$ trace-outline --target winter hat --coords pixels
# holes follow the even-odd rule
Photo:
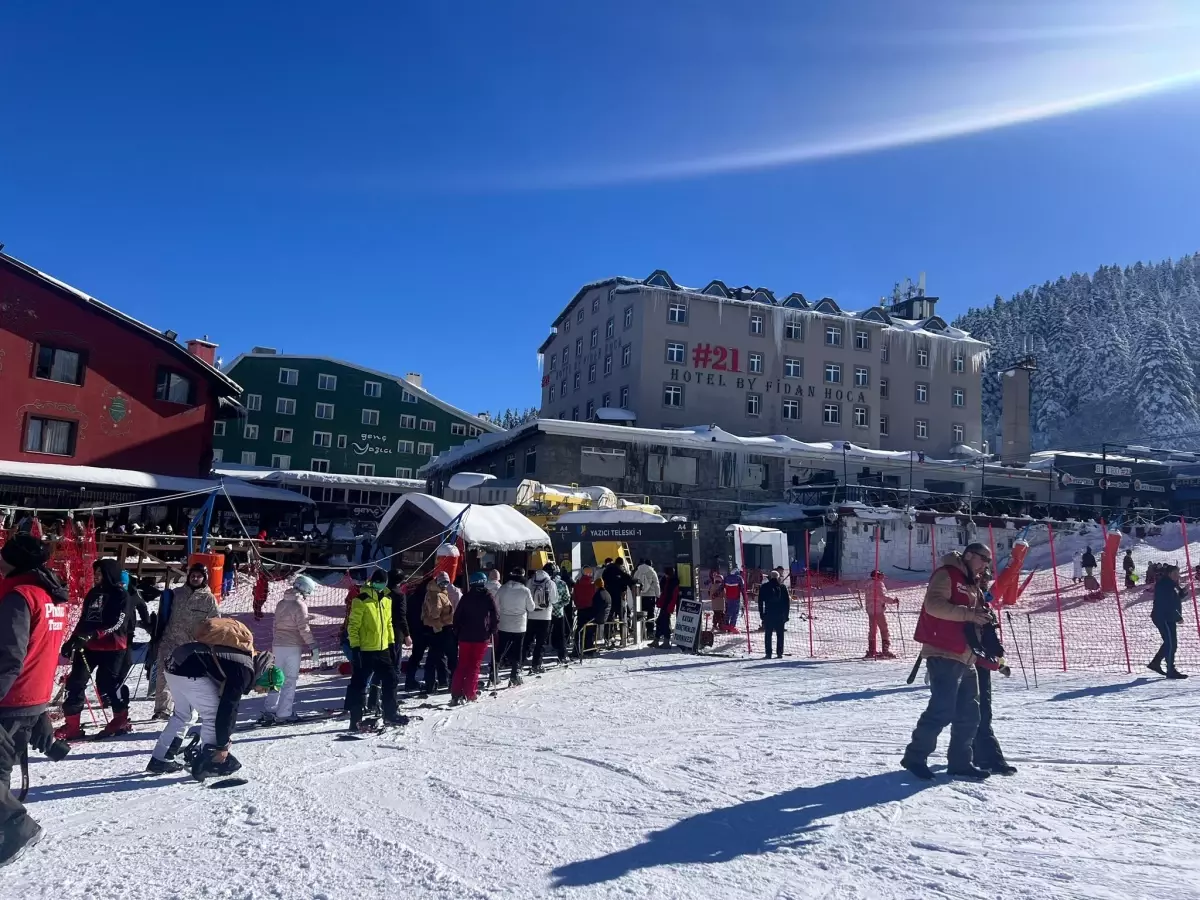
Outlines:
[[[207,582],[209,576],[208,567],[202,563],[197,562],[190,566],[187,573],[189,577],[196,572],[203,574]]]
[[[387,584],[390,590],[395,590],[401,587],[404,583],[406,579],[403,571],[398,568],[393,568],[389,571]]]
[[[444,571],[439,571],[435,577],[435,581],[439,584],[444,586],[450,583],[449,575]]]
[[[388,580],[387,574],[381,569],[376,569],[372,574],[369,580],[370,584],[386,585]]]
[[[558,575],[558,566],[553,561],[549,561],[543,566],[543,570],[549,575],[553,577]]]
[[[14,573],[22,573],[30,571],[44,565],[49,557],[48,547],[40,540],[26,533],[19,533],[8,539],[0,550],[0,558],[13,567]]]
[[[508,579],[511,580],[523,581],[525,577],[525,570],[521,567],[515,567],[508,572]]]
[[[253,656],[255,684],[266,681],[269,685],[273,679],[271,675],[271,670],[276,669],[281,677],[283,672],[276,667],[273,655],[270,651],[260,651]],[[282,686],[282,678],[280,678],[280,686]]]
[[[990,563],[992,560],[992,554],[989,548],[985,545],[979,542],[975,542],[970,544],[965,548],[964,553],[972,553],[976,555]]]
[[[317,586],[313,579],[305,575],[299,575],[292,581],[292,588],[304,596],[311,596],[315,591]]]
[[[773,569],[768,572],[768,578],[776,581],[779,579],[780,575],[778,571]]]
[[[486,586],[488,580],[486,573],[479,571],[470,575],[469,582],[470,586]]]

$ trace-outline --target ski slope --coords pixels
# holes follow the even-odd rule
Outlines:
[[[1059,898],[1200,898],[1200,730],[1196,716],[1200,679],[1170,684],[1154,676],[1042,676],[1040,688],[1026,690],[1019,674],[998,685],[996,730],[1019,776],[982,783],[915,783],[895,765],[928,692],[903,683],[910,664],[688,656],[650,651],[625,651],[535,680],[463,709],[408,710],[425,717],[397,734],[336,743],[336,721],[236,734],[234,748],[253,782],[241,788],[211,790],[178,776],[141,777],[156,727],[142,725],[130,739],[77,746],[66,762],[33,761],[30,806],[48,832],[40,844],[0,874],[0,897],[13,898],[324,900],[383,898],[827,898],[1002,898],[1008,900]],[[298,694],[313,707],[340,705],[344,679],[311,680]],[[261,703],[257,698],[243,705],[242,719],[254,718]]]

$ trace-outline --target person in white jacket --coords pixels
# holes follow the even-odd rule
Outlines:
[[[652,633],[649,624],[655,619],[657,600],[661,592],[660,580],[658,575],[649,559],[643,559],[632,575],[637,585],[640,600],[639,604],[646,635]]]
[[[316,653],[316,640],[310,626],[311,617],[305,599],[315,594],[316,584],[309,576],[299,575],[285,592],[274,610],[274,623],[273,652],[277,666],[283,671],[285,679],[280,691],[268,695],[260,724],[271,725],[283,722],[295,722],[299,718],[294,714],[293,703],[304,648]]]
[[[523,647],[529,614],[535,611],[533,595],[525,583],[525,573],[523,567],[511,570],[506,581],[498,590],[496,599],[499,615],[499,629],[495,653],[496,661],[493,672],[493,682],[496,677],[495,673],[505,664],[511,665],[510,685],[518,685],[522,683],[519,670],[523,657]]]
[[[546,571],[539,569],[533,574],[528,583],[534,607],[528,614],[526,652],[532,652],[532,674],[544,673],[543,658],[544,650],[549,634],[554,605],[557,598],[557,588],[551,576]]]

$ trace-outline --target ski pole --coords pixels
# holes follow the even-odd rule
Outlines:
[[[1011,613],[1006,610],[1005,614],[1013,635],[1013,639],[1025,683],[1027,690],[1029,687],[1028,677],[1023,662],[1023,658],[1019,646],[1019,641],[1017,640],[1016,633],[1011,617]]]
[[[1036,649],[1033,640],[1031,617],[1027,612],[1027,624],[1029,633],[1029,637],[1031,645],[1031,662],[1033,671],[1035,688],[1039,687],[1036,665]]]
[[[921,666],[922,658],[918,652],[917,658],[906,680],[906,684],[913,684]]]

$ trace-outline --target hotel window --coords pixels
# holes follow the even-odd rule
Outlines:
[[[594,313],[598,312],[599,308],[599,298],[593,298],[592,305],[592,312]]]
[[[854,371],[855,375],[855,386],[860,387],[865,387],[869,386],[869,368],[861,366],[856,366]]]
[[[633,322],[633,317],[634,309],[632,305],[625,308],[623,315],[623,328],[628,329],[632,328]]]
[[[788,378],[803,378],[803,363],[802,359],[787,357],[784,362],[784,376]]]
[[[273,454],[271,458],[271,467],[277,469],[290,469],[291,459],[289,455]]]
[[[314,458],[310,460],[310,471],[322,473],[328,473],[330,469],[330,463],[328,459],[320,459]]]
[[[611,408],[611,392],[605,392],[601,398],[601,408]]]
[[[77,423],[73,421],[61,420],[30,416],[27,420],[25,439],[23,446],[25,452],[62,456],[73,456],[75,451]]]
[[[953,357],[953,373],[960,374],[965,371],[965,358],[961,351],[956,351]]]
[[[596,382],[597,368],[595,363],[589,364],[588,373],[588,384]]]
[[[666,353],[667,363],[684,364],[686,360],[686,348],[685,343],[669,341],[666,345]]]
[[[688,316],[688,308],[686,303],[678,300],[670,302],[668,309],[668,322],[678,324],[686,324]]]
[[[925,383],[917,383],[915,387],[915,399],[917,403],[923,404],[928,402],[929,386]]]
[[[337,449],[347,449],[347,436],[344,434],[338,434],[336,443]]]
[[[413,476],[413,470],[409,467],[397,467],[396,472],[396,478],[411,479]]]
[[[667,384],[664,386],[663,405],[670,408],[682,408],[683,404],[683,387],[679,384]]]
[[[629,389],[626,385],[620,388],[619,398],[620,396],[620,407],[624,409],[628,409],[629,397]]]
[[[863,406],[855,406],[853,411],[855,427],[866,428],[869,426],[869,412],[867,407]]]
[[[467,426],[463,423],[451,423],[450,430],[451,435],[456,436],[466,436],[467,432]],[[551,387],[551,391],[553,391],[553,384]]]
[[[784,337],[789,340],[802,341],[804,337],[803,321],[797,316],[791,315],[785,320],[784,331]]]
[[[599,339],[599,333],[598,328],[592,328],[590,334],[590,348],[594,349],[598,347]]]
[[[825,331],[825,344],[831,346],[842,346],[842,330],[841,326],[827,325]]]
[[[586,403],[585,414],[585,418],[587,421],[591,421],[594,415],[595,410],[594,403],[590,398]]]
[[[278,375],[278,383],[291,386],[297,386],[299,373],[297,369],[287,368],[280,368]]]
[[[364,381],[364,396],[371,398],[377,398],[381,397],[381,383],[374,381]]]
[[[889,436],[889,420],[888,416],[881,416],[879,422],[879,432],[881,436]]]
[[[628,344],[622,347],[621,362],[622,367],[628,367],[631,362],[631,345]]]
[[[836,404],[825,404],[823,408],[823,423],[827,425],[840,425],[840,405]]]
[[[363,409],[361,416],[361,424],[369,426],[377,426],[379,423],[379,411],[372,409]]]
[[[842,380],[842,368],[840,364],[828,363],[825,366],[824,379],[826,383],[835,384],[840,384]]]
[[[276,413],[282,415],[294,415],[296,410],[296,401],[291,398],[285,398],[281,397],[277,398]]]
[[[755,335],[762,335],[764,332],[764,317],[760,314],[752,314],[749,318],[749,324],[750,334]]]
[[[928,438],[928,420],[922,419],[917,419],[915,422],[915,436],[917,439],[924,440]]]
[[[248,465],[252,466],[256,464],[256,452],[252,451],[242,451],[240,455],[240,461],[242,465]]]
[[[223,452],[224,452],[222,448],[214,448],[212,452],[212,459],[214,463],[218,463],[223,461]]]
[[[559,398],[565,398],[568,388],[568,383],[566,378],[563,378],[560,382]]]
[[[800,420],[801,416],[801,406],[799,400],[789,399],[785,399],[782,404],[782,416],[784,420]]]
[[[585,315],[585,311],[581,306],[577,312],[576,321],[581,324],[584,320]]]
[[[416,429],[417,425],[417,418],[413,415],[401,415],[399,421],[399,427],[403,429]]]
[[[869,331],[860,329],[855,331],[855,347],[859,350],[870,350],[870,335]]]
[[[274,430],[274,442],[279,443],[292,443],[293,439],[293,429],[289,428],[277,427]]]
[[[952,425],[952,440],[955,445],[963,444],[965,441],[965,429],[963,425],[957,423]]]
[[[748,371],[752,374],[761,374],[763,371],[763,356],[759,353],[750,353],[748,359]]]
[[[604,361],[604,365],[603,372],[605,376],[611,375],[613,370],[613,358],[611,354],[606,354]]]
[[[746,415],[753,417],[759,416],[761,412],[761,395],[757,393],[750,393],[746,395]]]
[[[581,371],[575,371],[573,377],[573,390],[578,391],[581,385]]]
[[[45,345],[39,345],[37,349],[37,360],[35,368],[35,378],[77,385],[82,384],[84,371],[83,360],[81,353]]]
[[[613,317],[609,317],[606,323],[605,339],[612,339],[615,335],[615,320]]]
[[[226,433],[226,421],[214,421],[213,437],[223,437]]]
[[[954,388],[952,391],[952,405],[955,407],[965,407],[965,391],[961,388]]]
[[[435,420],[421,419],[420,422],[420,426],[419,430],[425,432],[436,432],[436,424]]]
[[[548,390],[548,402],[553,403],[555,399],[555,384],[551,383]]]
[[[374,476],[375,472],[375,468],[374,464],[364,463],[357,463],[357,475],[362,476]]]
[[[399,440],[397,443],[397,452],[401,454],[414,454],[414,443],[410,440]]]
[[[888,343],[885,342],[881,344],[881,361],[888,364],[890,356],[890,351]]]
[[[575,346],[575,353],[576,357],[581,357],[583,353],[583,338],[577,338]]]
[[[416,455],[423,457],[432,457],[434,453],[434,444],[431,442],[417,442]]]
[[[536,466],[537,454],[536,447],[531,447],[526,449],[525,454],[525,475],[531,475],[536,473]]]
[[[414,404],[418,402],[418,399],[416,395],[407,390],[402,390],[401,402]],[[564,361],[565,363],[566,351],[564,347]]]
[[[579,408],[577,405],[572,407],[571,420],[574,421],[579,421]]]
[[[506,455],[505,464],[505,478],[515,478],[516,470],[516,457],[515,453],[510,453]]]
[[[318,374],[318,390],[331,391],[336,391],[337,387],[337,376],[328,374]]]
[[[315,407],[315,418],[325,420],[332,420],[334,417],[334,404],[318,402]]]
[[[929,349],[922,347],[917,349],[916,358],[916,363],[918,367],[925,368],[929,368]]]
[[[328,448],[332,448],[332,433],[319,431],[313,432],[313,445],[317,447]]]
[[[257,440],[259,436],[259,424],[247,423],[244,425],[243,436],[245,440]]]
[[[880,394],[881,398],[886,399],[889,395],[889,381],[886,377],[879,380]]]
[[[262,394],[248,394],[246,398],[246,409],[249,411],[260,411],[262,407]]]

